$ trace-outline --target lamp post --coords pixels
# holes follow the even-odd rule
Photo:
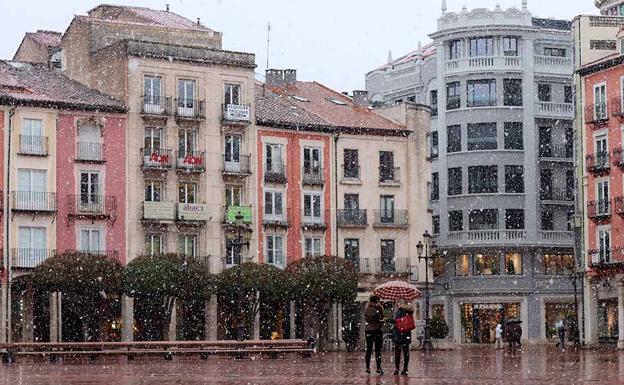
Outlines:
[[[240,293],[240,283],[242,276],[242,264],[243,262],[242,247],[247,245],[249,248],[250,242],[244,236],[244,222],[243,224],[244,217],[239,210],[235,216],[236,237],[230,241],[233,253],[232,258],[232,262],[234,265],[238,264],[237,285],[236,307],[237,311],[236,320],[237,330],[240,326],[237,324],[240,322],[243,315],[241,304],[242,300],[242,293]],[[237,331],[237,339],[241,338],[240,333]]]
[[[571,270],[569,277],[573,284],[574,292],[575,321],[574,324],[574,343],[576,348],[580,347],[580,334],[579,325],[578,318],[579,320],[578,303],[578,288],[577,281],[581,280],[581,285],[584,276],[584,272],[573,269],[569,269]]]
[[[428,267],[431,260],[435,259],[436,250],[436,246],[427,230],[423,235],[423,242],[419,241],[416,247],[419,261],[425,260],[425,319],[423,344],[422,349],[426,351],[429,351],[433,349],[430,333],[430,316],[429,312],[430,304],[430,296]]]

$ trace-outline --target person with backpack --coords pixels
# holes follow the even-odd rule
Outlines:
[[[395,370],[394,375],[398,377],[400,368],[401,354],[403,354],[403,370],[399,373],[403,376],[407,376],[410,356],[411,336],[411,332],[415,327],[415,322],[413,316],[414,310],[405,299],[398,299],[397,305],[392,322],[394,323],[394,327],[393,336],[395,352]]]
[[[366,352],[365,356],[366,368],[366,373],[370,375],[370,364],[373,348],[374,347],[375,352],[376,372],[381,375],[384,373],[381,367],[382,359],[381,355],[383,340],[383,333],[382,328],[384,325],[384,311],[383,307],[380,303],[380,299],[378,296],[372,295],[369,299],[364,311],[366,340]]]

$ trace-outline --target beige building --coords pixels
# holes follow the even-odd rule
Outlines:
[[[61,40],[62,36],[60,32],[41,30],[37,30],[36,32],[26,33],[12,60],[25,62],[46,64],[51,68],[59,69],[61,64]]]

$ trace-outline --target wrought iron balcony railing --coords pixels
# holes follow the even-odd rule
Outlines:
[[[54,212],[57,210],[56,193],[46,192],[24,191],[12,191],[12,208],[14,211],[33,212]]]
[[[251,174],[250,161],[251,155],[239,155],[235,156],[231,155],[222,155],[223,166],[222,171],[224,175],[239,175],[246,176]]]
[[[73,217],[94,218],[110,218],[115,216],[117,208],[117,201],[115,196],[108,196],[96,194],[79,194],[75,195],[67,195],[68,205],[68,215]]]
[[[76,160],[82,162],[94,162],[92,163],[104,162],[104,148],[105,148],[103,143],[85,142],[78,142],[76,149]]]
[[[145,95],[141,97],[141,114],[144,115],[167,116],[171,116],[171,97],[164,97],[153,95]]]
[[[205,119],[205,100],[191,99],[177,98],[175,103],[176,107],[176,113],[175,111],[176,118],[191,119]]]
[[[49,152],[48,145],[48,137],[43,136],[20,135],[19,138],[20,139],[19,154],[24,155],[43,156],[47,156]]]

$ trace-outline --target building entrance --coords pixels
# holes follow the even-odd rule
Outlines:
[[[495,329],[498,321],[504,322],[507,318],[520,318],[520,303],[493,304],[490,303],[486,304],[462,304],[462,317],[463,343],[478,343],[486,344],[495,342]]]

